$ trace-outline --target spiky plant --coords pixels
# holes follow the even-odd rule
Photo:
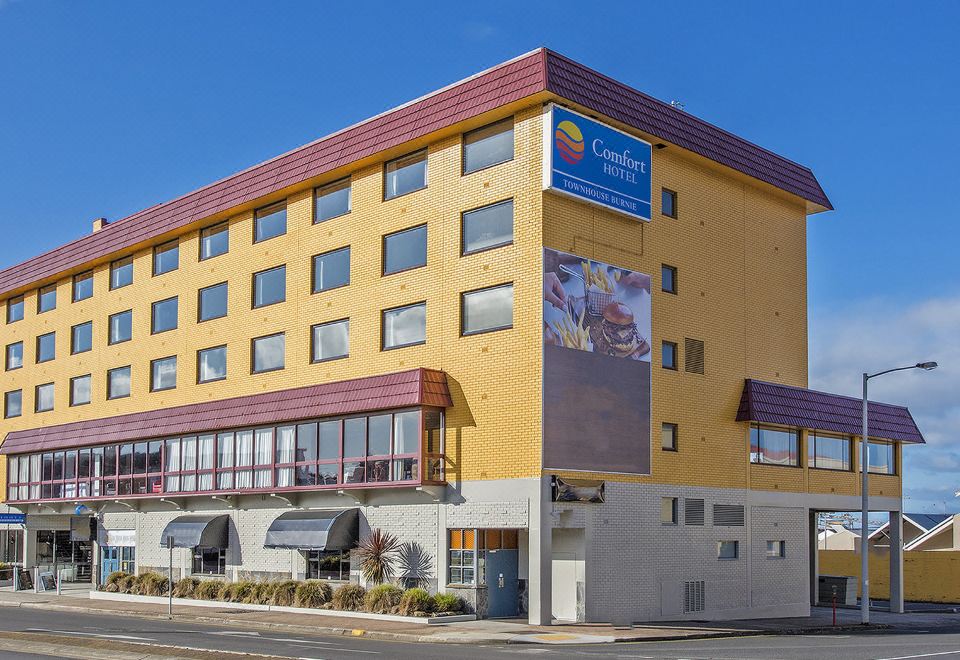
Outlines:
[[[402,544],[396,536],[377,528],[358,543],[357,554],[360,564],[360,570],[363,577],[368,581],[378,585],[389,581],[393,578],[395,563],[397,562]]]

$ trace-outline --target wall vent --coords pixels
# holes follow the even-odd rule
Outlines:
[[[713,524],[716,526],[744,526],[745,520],[744,507],[741,505],[713,504]]]
[[[698,499],[684,498],[684,523],[687,525],[704,526],[705,522],[705,504],[703,499]]]
[[[684,582],[684,613],[701,612],[705,611],[705,582],[701,580],[699,581],[688,581]]]
[[[685,371],[691,373],[704,374],[704,342],[700,340],[685,338]]]

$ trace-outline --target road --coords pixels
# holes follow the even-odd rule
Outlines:
[[[748,637],[692,641],[564,646],[519,645],[471,646],[452,644],[416,644],[339,636],[307,635],[287,632],[249,631],[231,627],[158,620],[18,608],[1,608],[0,613],[0,658],[18,659],[60,657],[101,658],[148,658],[155,656],[212,659],[239,653],[259,657],[325,660],[375,658],[409,660],[472,658],[523,660],[524,656],[558,660],[569,658],[591,658],[687,660],[791,659],[826,658],[834,660],[960,660],[960,617],[957,623],[933,629],[917,627],[845,635],[778,636]]]

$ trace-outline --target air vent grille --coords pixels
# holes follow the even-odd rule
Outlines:
[[[685,371],[691,373],[704,374],[704,342],[700,340],[685,338]]]
[[[703,499],[698,499],[684,498],[684,522],[687,525],[702,526],[705,524],[705,504]]]
[[[743,505],[714,504],[713,509],[713,524],[716,526],[744,526],[744,509]]]
[[[688,581],[684,582],[684,613],[701,612],[705,610],[705,581]]]

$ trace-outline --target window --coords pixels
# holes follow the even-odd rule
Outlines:
[[[133,256],[120,259],[111,263],[110,270],[110,289],[112,290],[124,287],[133,283]]]
[[[54,410],[54,383],[48,383],[35,386],[35,411],[36,413]]]
[[[6,308],[6,323],[9,324],[24,319],[24,296],[18,296],[8,300]]]
[[[171,356],[151,361],[151,391],[155,392],[172,389],[176,388],[177,366],[177,356]]]
[[[132,310],[128,310],[111,315],[108,320],[109,330],[109,337],[108,342],[110,345],[128,341],[132,338]]]
[[[306,555],[307,569],[306,579],[317,579],[345,581],[350,580],[350,561],[349,552],[331,551],[308,551]]]
[[[663,524],[669,524],[674,525],[678,524],[678,498],[672,497],[661,497],[660,518],[660,522]]]
[[[55,283],[39,289],[37,301],[38,301],[38,314],[50,311],[56,308],[57,289]]]
[[[201,322],[218,318],[225,317],[228,311],[228,284],[225,282],[218,284],[203,288],[199,290],[198,301],[198,322]]]
[[[474,584],[476,580],[476,530],[468,529],[450,529],[449,534],[449,584]]]
[[[313,257],[313,281],[312,292],[316,293],[348,285],[350,281],[350,246],[322,254]]]
[[[198,350],[198,382],[202,383],[226,379],[227,373],[227,348],[225,345],[206,349]]]
[[[420,151],[386,163],[384,181],[384,199],[388,200],[427,187],[427,149]]]
[[[427,225],[423,225],[387,235],[383,238],[383,274],[386,275],[424,266],[427,261]]]
[[[70,384],[70,406],[77,406],[91,403],[91,374],[71,378]]]
[[[799,466],[799,460],[799,433],[795,430],[753,425],[751,429],[751,437],[750,462],[786,466]]]
[[[717,541],[717,551],[718,559],[725,560],[734,560],[738,558],[739,554],[739,541]]]
[[[339,320],[312,326],[312,362],[320,362],[349,356],[349,319]]]
[[[350,176],[315,189],[314,224],[327,220],[349,213],[351,209],[351,183]]]
[[[812,468],[850,471],[851,467],[851,438],[842,436],[811,432],[808,436],[808,465]]]
[[[661,198],[661,211],[663,215],[674,218],[677,218],[677,193],[663,187]]]
[[[71,330],[71,354],[76,354],[86,352],[92,350],[92,320],[84,323],[73,326]]]
[[[425,343],[426,339],[426,302],[387,310],[382,313],[382,346],[384,350]]]
[[[81,301],[89,298],[93,296],[93,271],[88,271],[77,275],[73,279],[73,289],[72,298],[73,302]]]
[[[199,546],[194,548],[193,552],[192,573],[198,575],[225,575],[225,549],[221,548],[212,548]]]
[[[463,213],[461,220],[461,254],[465,255],[513,243],[514,204],[512,199],[502,202]]]
[[[10,418],[22,416],[22,390],[16,390],[14,391],[6,392],[4,396],[4,418]]]
[[[199,260],[203,261],[229,252],[229,222],[223,222],[218,224],[202,229],[200,233],[200,247]]]
[[[151,327],[151,334],[156,334],[176,329],[178,326],[178,297],[173,297],[152,304]]]
[[[285,336],[283,332],[273,335],[252,339],[252,373],[259,373],[283,369],[285,360]]]
[[[677,370],[677,346],[676,342],[662,341],[662,367],[666,369]]]
[[[9,371],[21,368],[23,365],[23,342],[17,342],[6,346],[5,355],[5,370]]]
[[[891,443],[885,443],[873,440],[868,443],[868,472],[879,474],[896,474],[895,459],[895,446]]]
[[[674,267],[666,265],[662,265],[661,271],[662,279],[662,291],[673,294],[677,294],[677,269]]]
[[[254,218],[254,243],[256,243],[285,234],[287,229],[287,210],[285,201],[279,202],[255,211]]]
[[[154,248],[153,259],[153,275],[157,276],[179,269],[179,247],[177,239],[171,241]]]
[[[511,328],[513,324],[513,284],[507,284],[462,294],[461,309],[461,335],[468,335]]]
[[[662,423],[662,436],[661,441],[662,449],[666,451],[678,451],[678,425],[674,423]]]
[[[766,558],[770,559],[785,558],[785,541],[781,540],[776,541],[766,541]]]
[[[254,293],[253,308],[258,308],[285,301],[285,265],[254,274]]]
[[[513,117],[506,119],[463,134],[463,174],[468,174],[494,165],[512,160],[514,156],[514,126]]]
[[[36,362],[39,363],[50,361],[55,359],[56,347],[56,332],[51,332],[37,337],[36,344]]]
[[[107,372],[108,394],[108,399],[116,399],[130,396],[131,390],[131,366],[127,366],[112,369]]]

